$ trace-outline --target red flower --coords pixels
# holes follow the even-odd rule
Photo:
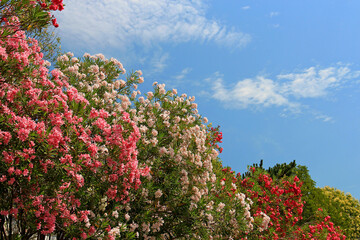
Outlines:
[[[57,22],[57,19],[55,18],[53,18],[52,21],[53,26],[57,28],[59,26]]]

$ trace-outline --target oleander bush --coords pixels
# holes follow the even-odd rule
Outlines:
[[[51,12],[64,9],[61,0],[29,1],[1,0],[0,5],[0,216],[0,238],[8,240],[19,239],[44,239],[51,236],[57,239],[345,239],[337,223],[351,237],[358,237],[357,219],[359,207],[354,199],[330,188],[325,188],[320,191],[328,200],[328,206],[341,205],[342,212],[334,212],[331,207],[315,208],[309,200],[315,186],[307,177],[307,169],[295,168],[294,164],[276,166],[266,172],[262,167],[252,166],[244,176],[223,166],[219,156],[221,152],[222,132],[198,112],[194,97],[176,93],[176,89],[166,90],[164,84],[154,82],[152,91],[142,94],[140,90],[144,79],[140,70],[127,74],[122,64],[114,58],[107,59],[103,54],[76,56],[71,53],[65,53],[56,58],[54,68],[44,57],[55,60],[55,56],[48,56],[58,52],[56,43],[52,44],[46,34],[36,40],[30,37],[33,29],[39,30],[58,25]],[[352,217],[350,222],[341,222],[343,216]],[[49,47],[42,52],[40,45]],[[334,223],[329,215],[334,214]]]

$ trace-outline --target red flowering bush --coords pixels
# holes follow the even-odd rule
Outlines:
[[[268,225],[268,229],[256,235],[257,239],[345,239],[345,235],[341,234],[341,230],[329,221],[330,217],[326,217],[318,216],[313,222],[300,225],[297,224],[302,217],[304,202],[302,199],[301,189],[302,183],[297,176],[284,178],[276,180],[272,179],[267,172],[259,168],[250,167],[250,176],[242,178],[239,175],[238,184],[240,189],[245,192],[247,196],[253,200],[254,204],[252,210],[255,217],[264,213],[270,217]]]
[[[330,221],[331,217],[330,216],[326,216],[326,217],[322,214],[322,210],[323,209],[319,208],[316,218],[316,222],[315,222],[311,224],[307,224],[297,228],[294,234],[296,237],[296,239],[306,240],[319,239],[344,240],[347,237],[344,235],[339,227],[334,225],[334,223]]]
[[[269,218],[265,213],[258,214],[257,216],[253,215],[252,210],[254,203],[250,198],[245,195],[244,189],[239,188],[237,184],[239,174],[235,175],[235,172],[229,167],[223,167],[220,161],[214,163],[214,168],[217,178],[216,184],[217,186],[212,192],[215,196],[215,202],[223,204],[223,210],[219,211],[215,214],[216,224],[216,228],[213,229],[219,233],[220,238],[226,236],[230,236],[236,239],[246,239],[252,236],[257,236],[258,233],[268,228]]]

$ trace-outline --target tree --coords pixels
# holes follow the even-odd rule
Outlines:
[[[346,236],[352,239],[356,239],[360,238],[360,202],[356,199],[349,193],[345,194],[344,192],[337,189],[326,186],[326,187],[320,189],[325,197],[325,203],[322,207],[324,212],[331,216],[332,221],[343,229]]]

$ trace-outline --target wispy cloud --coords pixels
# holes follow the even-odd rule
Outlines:
[[[180,74],[174,77],[176,80],[183,80],[186,76],[191,70],[191,68],[186,68],[182,70]]]
[[[329,122],[333,121],[333,118],[327,115],[317,112],[313,112],[313,114],[315,117],[315,119],[317,119],[321,120],[325,122]]]
[[[168,60],[169,56],[169,54],[168,53],[156,52],[154,56],[150,60],[150,65],[152,68],[149,72],[149,74],[153,73],[162,72],[165,68],[167,66],[166,61]]]
[[[299,72],[278,75],[273,79],[267,78],[263,76],[259,76],[239,81],[234,85],[229,87],[225,86],[222,75],[216,72],[213,77],[206,80],[213,83],[212,88],[213,93],[212,97],[224,103],[226,107],[244,108],[253,107],[268,107],[275,106],[283,108],[285,111],[300,112],[302,107],[301,99],[314,98],[319,98],[327,96],[331,91],[341,87],[350,79],[359,77],[359,71],[352,71],[346,66],[339,66],[335,67],[330,67],[326,68],[312,67]],[[325,121],[332,121],[331,117],[317,112],[313,112],[314,117]]]
[[[288,95],[292,95],[298,98],[312,98],[321,97],[326,95],[330,89],[335,88],[344,83],[344,79],[347,77],[351,70],[347,67],[331,67],[323,69],[318,69],[314,67],[310,67],[302,72],[298,73],[282,74],[277,76],[277,79],[282,80],[287,80],[281,87],[283,92]]]
[[[246,10],[250,9],[250,6],[244,6],[243,5],[242,10]]]
[[[134,45],[143,46],[151,46],[163,42],[178,43],[182,42],[197,41],[203,42],[212,41],[218,44],[236,48],[242,47],[250,41],[250,35],[231,29],[217,21],[206,18],[206,7],[202,0],[149,0],[145,1],[133,0],[109,0],[105,1],[93,0],[82,1],[76,0],[66,1],[67,8],[58,17],[62,27],[62,31],[67,34],[61,37],[66,41],[91,46],[97,45],[110,46],[120,48],[128,48]]]
[[[239,108],[245,108],[251,105],[261,105],[267,107],[267,106],[276,105],[281,106],[289,104],[288,100],[278,91],[279,87],[277,83],[270,79],[265,78],[260,76],[253,79],[247,79],[237,82],[235,86],[230,89],[226,89],[223,83],[222,77],[217,73],[217,77],[213,83],[214,84],[212,88],[214,92],[213,97],[223,102],[228,102]]]
[[[272,17],[280,15],[279,14],[279,12],[270,12],[269,16]]]

